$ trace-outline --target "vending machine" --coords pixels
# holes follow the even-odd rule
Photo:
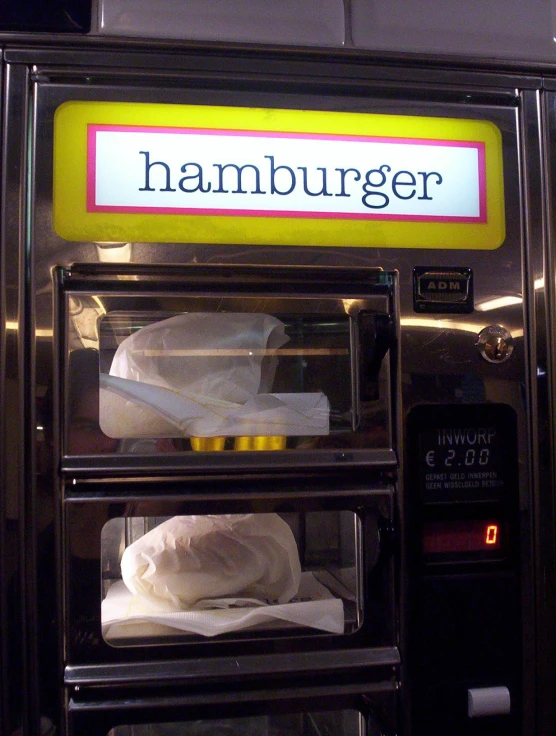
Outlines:
[[[15,502],[13,600],[2,611],[19,619],[2,675],[22,674],[18,697],[4,714],[9,734],[50,732],[67,736],[167,736],[171,734],[457,736],[541,734],[551,715],[536,697],[549,680],[550,636],[541,556],[551,547],[548,525],[541,517],[550,469],[545,287],[547,216],[539,119],[546,109],[537,76],[430,67],[424,75],[406,65],[328,54],[143,44],[87,39],[68,45],[6,45],[3,153],[3,455]]]

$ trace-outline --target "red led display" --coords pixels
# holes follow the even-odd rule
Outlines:
[[[499,521],[472,520],[442,521],[425,523],[423,533],[423,553],[428,554],[442,554],[476,552],[487,552],[493,550],[500,550],[502,545],[501,532],[501,525]]]

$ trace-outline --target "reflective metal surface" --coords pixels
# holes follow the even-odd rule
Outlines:
[[[536,273],[543,273],[542,286],[535,315],[537,320],[537,390],[536,399],[541,407],[538,424],[535,430],[536,456],[539,466],[539,475],[535,510],[538,520],[536,570],[540,583],[538,591],[538,627],[537,632],[539,665],[539,728],[549,730],[556,717],[555,701],[545,694],[553,692],[556,682],[556,670],[553,665],[556,654],[556,641],[553,624],[556,608],[555,592],[553,583],[556,573],[556,540],[555,509],[555,458],[554,454],[555,440],[555,341],[554,321],[556,313],[554,278],[556,265],[554,261],[554,242],[556,230],[553,194],[556,185],[554,159],[556,148],[556,100],[553,92],[549,92],[542,101],[542,122],[546,125],[546,129],[541,163],[544,167],[546,187],[543,202],[546,214],[544,229],[535,231],[538,238],[542,234],[545,240],[544,261],[535,263]],[[554,81],[551,82],[550,89],[554,89]]]
[[[26,306],[26,248],[27,242],[25,191],[28,183],[26,168],[21,166],[28,142],[27,125],[29,102],[26,92],[28,69],[11,67],[4,69],[5,88],[3,126],[2,215],[2,396],[5,409],[2,413],[2,478],[5,527],[2,531],[6,553],[3,557],[5,588],[1,591],[9,622],[8,652],[2,666],[7,667],[9,729],[15,731],[19,726],[36,733],[39,721],[38,662],[37,653],[38,631],[36,573],[36,556],[37,534],[53,522],[53,504],[51,498],[39,523],[38,506],[34,482],[34,458],[32,446],[23,438],[35,436],[33,398],[26,389],[33,380],[23,367],[29,364],[32,331],[34,322],[32,312]]]

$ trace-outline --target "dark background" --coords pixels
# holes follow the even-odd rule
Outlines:
[[[85,33],[90,30],[91,14],[91,0],[0,0],[0,31],[41,32],[64,32]]]

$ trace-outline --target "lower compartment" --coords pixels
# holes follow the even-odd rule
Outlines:
[[[191,693],[184,695],[177,692],[152,697],[144,693],[123,693],[116,699],[104,699],[102,693],[94,693],[89,700],[80,700],[78,691],[69,700],[67,726],[68,736],[377,736],[396,733],[397,694],[395,681],[390,682],[287,687],[254,690],[244,689]]]
[[[317,651],[393,648],[396,640],[395,590],[392,540],[393,490],[389,487],[284,487],[282,482],[246,481],[232,493],[224,493],[218,483],[99,483],[94,495],[72,488],[64,502],[65,548],[63,563],[66,666],[129,665],[143,662],[255,657]]]

